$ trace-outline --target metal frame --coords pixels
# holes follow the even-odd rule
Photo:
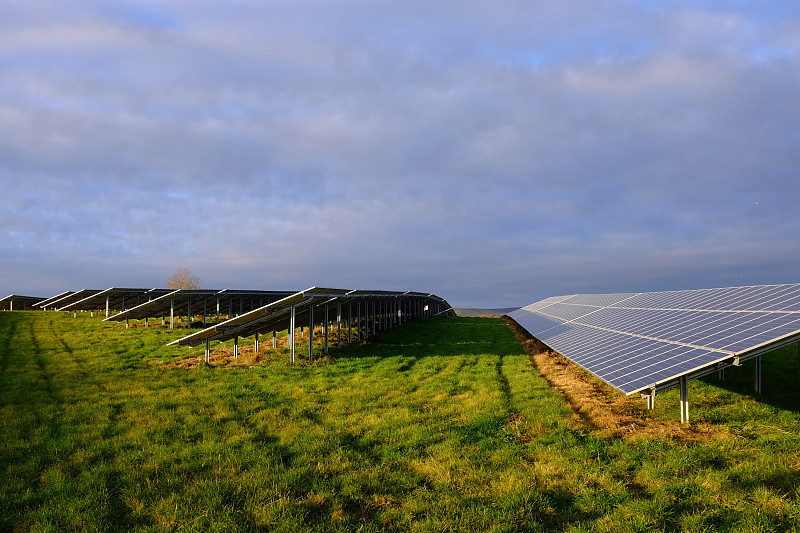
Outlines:
[[[33,310],[43,301],[47,299],[43,297],[38,297],[15,295],[13,294],[0,299],[0,311],[6,311]]]
[[[220,314],[222,310],[227,310],[229,318],[235,313],[234,304],[240,315],[293,293],[289,291],[266,291],[218,289],[178,289],[159,296],[151,300],[106,318],[107,321],[120,321],[132,319],[145,319],[149,317],[163,317],[170,316],[170,329],[174,329],[176,313],[180,316],[187,316],[192,313],[191,308],[198,309],[198,305],[204,309],[204,325],[208,317],[207,313],[209,306],[216,311],[216,321],[220,323]],[[185,314],[180,312],[185,309]]]
[[[337,307],[337,346],[341,346],[342,307],[345,303],[350,311],[355,302],[359,316],[355,325],[360,340],[362,334],[375,329],[378,319],[374,310],[371,314],[369,305],[379,301],[392,304],[388,309],[398,310],[396,316],[408,318],[407,314],[399,312],[402,303],[420,300],[419,309],[437,308],[437,315],[455,315],[454,309],[444,300],[435,295],[408,291],[404,292],[355,290],[311,287],[243,314],[189,335],[168,344],[175,345],[195,346],[205,343],[207,347],[206,360],[211,341],[224,341],[239,337],[247,337],[272,330],[274,348],[276,331],[287,330],[290,350],[290,362],[294,363],[296,359],[296,341],[294,333],[299,324],[308,324],[309,359],[313,360],[314,354],[313,347],[316,325],[324,325],[325,345],[327,351],[327,328],[331,317],[327,309],[334,303]],[[348,313],[348,337],[353,327],[351,313]],[[423,312],[416,315],[420,318],[426,316]],[[361,312],[362,303],[366,310]],[[399,319],[393,325],[400,325]],[[314,312],[323,308],[324,312]]]

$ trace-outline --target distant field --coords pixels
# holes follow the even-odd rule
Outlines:
[[[517,307],[510,307],[508,308],[459,308],[455,309],[457,316],[466,317],[495,316],[499,317],[519,308]]]
[[[84,316],[72,317],[52,312],[3,312],[0,323],[0,531],[800,531],[800,365],[794,347],[764,357],[764,397],[752,396],[752,367],[729,370],[725,383],[712,380],[690,382],[692,429],[659,437],[656,431],[633,433],[627,438],[605,437],[588,413],[574,414],[572,401],[550,387],[501,319],[453,317],[414,322],[362,345],[343,348],[312,364],[288,365],[285,349],[262,351],[257,360],[248,344],[238,362],[218,354],[212,367],[176,363],[203,351],[163,346],[187,332],[158,327],[126,329]],[[627,414],[655,427],[677,427],[677,394],[673,391],[658,397],[655,411],[646,413],[643,400],[629,401]]]

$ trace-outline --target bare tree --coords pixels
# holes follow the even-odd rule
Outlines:
[[[190,270],[185,268],[178,268],[172,276],[166,281],[166,288],[171,290],[184,289],[200,289],[200,280],[192,274]]]

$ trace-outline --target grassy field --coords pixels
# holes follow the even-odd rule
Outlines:
[[[287,365],[286,351],[262,351],[259,364],[233,364],[184,368],[168,365],[203,351],[163,346],[187,332],[159,327],[124,329],[84,316],[73,317],[52,312],[0,312],[0,531],[776,531],[800,531],[800,368],[795,347],[764,358],[764,397],[752,396],[752,368],[730,370],[724,383],[712,379],[690,383],[692,423],[717,427],[711,438],[690,440],[643,435],[631,439],[603,438],[583,421],[578,424],[566,401],[548,386],[503,321],[491,318],[442,318],[412,323],[363,345],[343,348],[312,364]],[[677,423],[677,394],[672,391],[658,398],[656,411],[640,414],[665,425]]]

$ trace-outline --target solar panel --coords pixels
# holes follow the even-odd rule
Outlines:
[[[0,310],[16,311],[32,309],[46,298],[41,297],[23,296],[13,294],[0,299]]]
[[[548,298],[507,314],[539,340],[625,394],[665,390],[679,385],[681,379],[693,379],[800,340],[800,284],[786,284],[659,292],[611,294],[582,294]]]
[[[59,294],[45,299],[36,304],[35,307],[45,310],[53,303],[74,293],[73,291],[66,291]]]
[[[206,362],[209,360],[210,341],[223,341],[272,331],[293,330],[295,326],[324,324],[327,332],[327,325],[331,318],[327,311],[329,306],[335,306],[339,321],[344,317],[340,314],[344,308],[347,318],[357,319],[352,314],[352,303],[356,304],[359,324],[356,328],[360,339],[362,318],[361,311],[363,304],[364,314],[364,326],[369,320],[374,331],[377,323],[385,327],[397,320],[390,317],[423,316],[440,315],[455,315],[454,309],[444,300],[435,295],[409,291],[402,292],[386,291],[337,289],[313,287],[290,295],[172,342],[168,345],[180,345],[195,346],[206,343]],[[295,359],[294,335],[290,335],[291,362]],[[313,356],[313,343],[309,343],[309,357]]]
[[[98,290],[92,289],[83,289],[78,291],[62,293],[63,297],[58,298],[54,297],[47,302],[47,307],[59,310],[69,305],[80,301],[102,291]]]
[[[107,321],[126,321],[130,319],[143,319],[161,316],[167,316],[185,311],[187,314],[193,310],[200,313],[217,314],[222,313],[230,315],[235,313],[242,314],[292,294],[294,291],[279,291],[215,289],[179,289],[155,297],[138,305],[127,308],[117,314],[106,318]]]
[[[91,294],[82,299],[65,304],[60,305],[59,310],[64,311],[87,311],[117,309],[125,309],[126,305],[130,307],[138,305],[143,301],[147,301],[172,291],[166,289],[128,288],[118,288],[114,287]]]

